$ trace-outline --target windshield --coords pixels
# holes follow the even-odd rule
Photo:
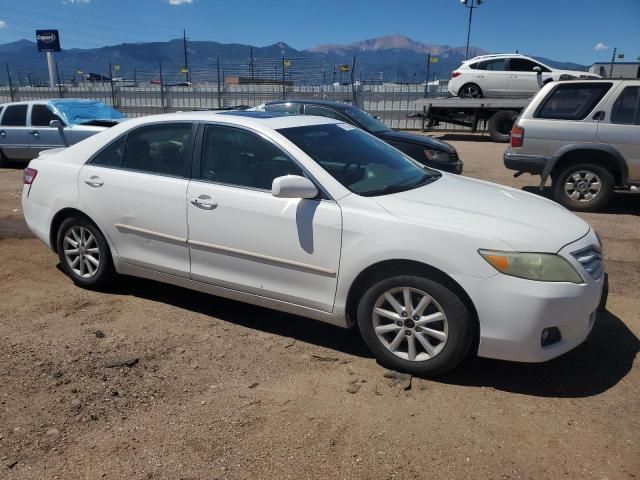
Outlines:
[[[345,112],[347,115],[363,126],[366,130],[370,132],[377,133],[390,130],[388,126],[381,121],[375,118],[374,116],[367,112],[358,108],[348,108]]]
[[[126,118],[126,116],[103,102],[88,100],[53,100],[49,102],[49,107],[64,120],[67,125],[77,125],[95,123],[95,121],[112,121],[115,123],[120,120]]]
[[[339,124],[326,124],[282,129],[278,131],[312,158],[337,180],[352,192],[364,196],[383,195],[411,189],[428,183],[440,177],[440,173],[418,164],[393,147],[371,135],[349,124],[341,123]]]

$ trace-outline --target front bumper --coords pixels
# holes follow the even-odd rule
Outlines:
[[[463,277],[455,278],[470,296],[477,310],[480,326],[479,356],[512,361],[531,362],[544,362],[567,352],[582,343],[588,336],[594,324],[597,312],[606,300],[606,275],[602,274],[598,279],[593,279],[571,254],[596,242],[594,233],[590,232],[586,237],[563,248],[559,253],[571,263],[584,279],[584,283],[576,284],[565,282],[541,282],[522,279],[501,274],[497,274],[489,278],[477,278]],[[545,347],[541,345],[542,330],[553,327],[559,328],[561,340]]]

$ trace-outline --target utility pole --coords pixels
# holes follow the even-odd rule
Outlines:
[[[115,101],[114,87],[113,82],[112,71],[112,67],[110,61],[109,63],[109,79],[111,95],[112,105],[114,107],[116,106]]]
[[[222,108],[221,98],[220,69],[220,65],[219,58],[217,58],[217,63],[216,61],[217,67],[217,93],[218,109]]]
[[[481,5],[484,0],[461,0],[462,4],[469,9],[468,29],[466,46],[465,55],[465,60],[469,59],[468,58],[469,44],[473,10]]]
[[[253,47],[250,47],[250,75],[253,80],[254,77],[254,62],[253,51]]]
[[[186,30],[183,30],[183,39],[184,61],[184,70],[186,82],[190,82],[190,76],[188,62],[188,54],[187,43]]]
[[[431,56],[430,52],[428,52],[426,70],[425,81],[424,98],[428,98],[428,91],[429,73],[431,60]]]
[[[613,51],[611,62],[609,76],[609,78],[612,78],[613,74],[613,69],[617,51],[617,46]]]
[[[161,110],[164,114],[165,110],[164,87],[163,75],[162,70],[162,64],[160,60],[159,62],[160,86],[160,94],[161,106]]]
[[[282,99],[284,100],[286,99],[286,95],[285,90],[286,90],[285,83],[285,59],[283,55],[282,60]]]

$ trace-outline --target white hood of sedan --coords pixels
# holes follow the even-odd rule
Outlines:
[[[448,230],[473,233],[493,237],[504,242],[517,251],[540,252],[557,252],[566,245],[575,241],[588,233],[591,227],[584,221],[563,207],[549,200],[530,193],[499,185],[449,174],[443,174],[441,178],[426,186],[400,193],[377,197],[377,202],[392,215],[421,224],[426,224]]]

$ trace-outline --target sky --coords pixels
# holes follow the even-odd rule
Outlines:
[[[92,48],[122,43],[161,41],[181,37],[184,27],[190,39],[265,46],[282,41],[297,49],[304,49],[323,44],[341,44],[392,34],[404,35],[423,43],[465,46],[469,10],[457,0],[114,0],[0,0],[0,45],[23,38],[34,40],[36,28],[59,28],[62,48]],[[479,8],[474,9],[470,44],[492,52],[520,52],[561,61],[571,61],[587,65],[611,59],[613,46],[625,54],[624,61],[636,61],[640,54],[640,0],[485,0]]]

